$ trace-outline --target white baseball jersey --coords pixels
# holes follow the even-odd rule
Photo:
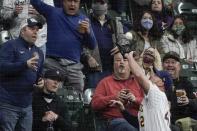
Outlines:
[[[138,114],[138,118],[140,127],[140,131],[171,131],[170,126],[170,109],[167,98],[164,92],[160,91],[158,87],[150,82],[150,88],[147,95],[144,98],[141,104]]]

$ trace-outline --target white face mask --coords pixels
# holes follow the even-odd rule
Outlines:
[[[141,23],[142,27],[143,27],[147,30],[150,30],[152,28],[153,24],[153,20],[152,20],[148,18],[144,19],[141,19]]]
[[[101,16],[107,14],[107,4],[105,3],[106,4],[96,3],[92,5],[92,7],[94,15],[99,16]]]

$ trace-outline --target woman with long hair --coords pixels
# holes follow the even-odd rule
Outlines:
[[[149,5],[149,9],[150,7],[151,11],[156,19],[156,24],[160,31],[163,31],[170,27],[173,21],[173,14],[171,10],[169,10],[166,6],[165,8],[164,1],[162,0],[151,0],[150,4]]]
[[[162,54],[163,52],[161,48],[160,48],[161,43],[160,41],[161,35],[158,30],[157,26],[155,24],[155,20],[152,14],[149,10],[146,10],[142,12],[136,20],[135,22],[134,29],[126,33],[126,38],[129,39],[130,43],[135,45],[135,48],[136,54],[140,56],[141,57],[143,52],[150,47],[152,47],[156,49]]]
[[[196,40],[191,33],[190,29],[188,29],[186,22],[184,18],[185,17],[180,16],[176,16],[174,20],[173,24],[166,34],[164,36],[163,34],[162,43],[162,47],[165,53],[170,52],[168,51],[173,51],[180,55],[181,60],[182,59],[186,59],[186,61],[191,62],[197,62],[197,42]]]

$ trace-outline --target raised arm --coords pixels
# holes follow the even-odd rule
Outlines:
[[[48,4],[47,4],[44,2],[40,0],[30,0],[30,2],[37,11],[41,14],[45,16],[50,15],[52,10],[56,8],[52,6]]]
[[[133,56],[133,51],[128,54],[125,54],[125,57],[128,59],[130,68],[132,73],[135,77],[138,82],[143,89],[146,94],[148,93],[150,86],[150,82],[146,76],[145,75],[141,67],[138,65]]]

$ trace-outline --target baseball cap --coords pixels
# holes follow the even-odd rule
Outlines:
[[[26,26],[31,27],[38,26],[39,28],[40,29],[41,29],[43,25],[41,24],[43,23],[38,22],[35,18],[31,17],[33,18],[28,18],[24,20],[21,22],[20,29],[24,28]]]
[[[108,3],[108,0],[94,0],[93,3],[99,2],[103,4],[106,3]]]
[[[45,70],[44,77],[44,78],[48,78],[53,80],[64,81],[64,75],[57,69],[50,69],[46,71]]]
[[[163,58],[163,62],[167,59],[171,58],[179,62],[180,62],[180,58],[179,54],[175,53],[177,52],[171,51],[167,53],[166,53]]]

